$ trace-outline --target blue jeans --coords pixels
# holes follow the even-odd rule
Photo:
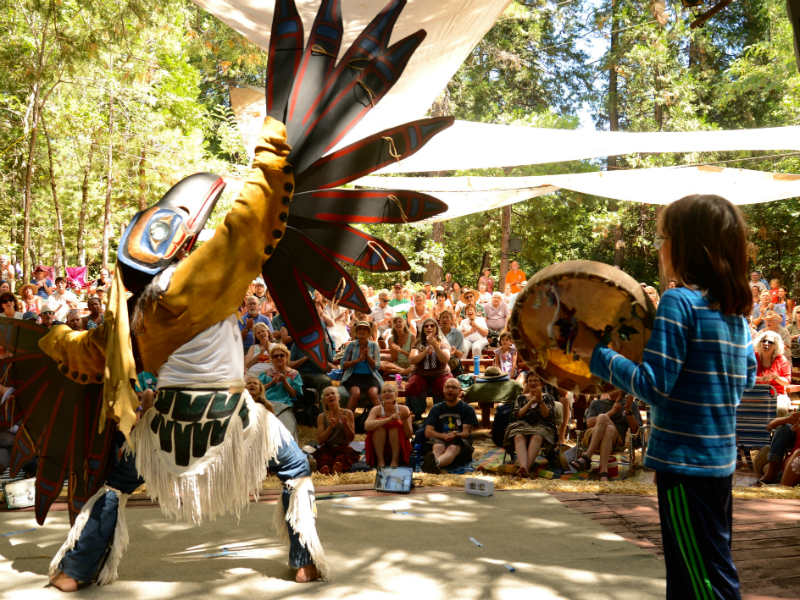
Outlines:
[[[779,462],[783,460],[788,452],[794,447],[796,437],[796,433],[789,424],[785,424],[775,429],[770,445],[769,453],[767,458],[768,462]]]
[[[307,457],[294,440],[286,441],[279,449],[277,456],[269,465],[271,470],[276,470],[279,478],[282,482],[300,477],[309,476],[311,472]],[[298,568],[312,563],[310,552],[300,541],[299,536],[287,521],[287,528],[290,540],[289,563],[291,567]],[[281,499],[285,513],[288,509],[292,490],[284,484]]]
[[[65,554],[59,567],[62,571],[79,582],[93,581],[101,569],[112,542],[118,516],[119,502],[116,492],[108,491],[96,501],[92,509],[89,518],[75,546]],[[136,471],[134,455],[122,455],[121,448],[124,438],[118,431],[115,437],[110,468],[106,481],[107,485],[127,494],[131,493],[144,482]]]
[[[89,582],[94,580],[101,569],[112,542],[118,516],[119,504],[116,492],[108,491],[98,499],[93,507],[86,525],[73,549],[67,552],[61,562],[60,570],[79,582]],[[127,494],[131,493],[143,482],[135,467],[135,455],[122,456],[120,449],[124,440],[121,434],[117,434],[111,466],[106,481],[107,485]],[[278,477],[283,481],[310,475],[308,459],[293,439],[280,446],[276,459],[270,463],[270,467],[276,469]],[[299,536],[287,522],[290,541],[289,562],[294,569],[312,563],[309,551],[299,540]],[[292,491],[285,485],[282,492],[283,511],[287,511]]]

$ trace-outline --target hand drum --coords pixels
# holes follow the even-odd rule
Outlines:
[[[543,269],[530,278],[526,287],[516,299],[509,323],[509,328],[520,356],[545,381],[561,389],[578,393],[597,393],[612,389],[611,385],[591,375],[587,362],[572,353],[571,348],[580,323],[602,334],[621,354],[637,362],[641,361],[644,349],[651,332],[655,311],[651,301],[637,281],[616,267],[593,261],[571,261],[552,265]]]

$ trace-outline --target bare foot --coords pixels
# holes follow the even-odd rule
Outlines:
[[[305,583],[313,581],[320,578],[319,572],[314,564],[312,563],[299,568],[297,571],[295,579],[297,583]]]
[[[390,467],[397,467],[399,466],[399,462],[391,462],[390,465]]]
[[[330,473],[330,467],[327,465],[323,465],[319,470],[320,473],[325,475],[329,475]]]
[[[64,572],[61,572],[50,578],[50,584],[63,592],[74,592],[78,590],[78,582]]]
[[[340,461],[335,461],[333,465],[333,472],[339,474],[339,473],[343,473],[345,471],[344,464]]]

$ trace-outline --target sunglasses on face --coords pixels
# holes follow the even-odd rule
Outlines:
[[[769,340],[764,340],[760,343],[764,346],[769,346],[774,345],[774,342]]]
[[[272,360],[277,359],[282,359],[286,357],[284,354],[278,354],[274,355],[271,355]]]

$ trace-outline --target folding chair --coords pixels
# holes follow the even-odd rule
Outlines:
[[[745,391],[736,412],[736,444],[744,462],[753,467],[750,451],[754,449],[760,450],[764,446],[770,444],[771,434],[765,427],[776,416],[777,408],[776,390],[768,384],[758,384],[752,388]]]

